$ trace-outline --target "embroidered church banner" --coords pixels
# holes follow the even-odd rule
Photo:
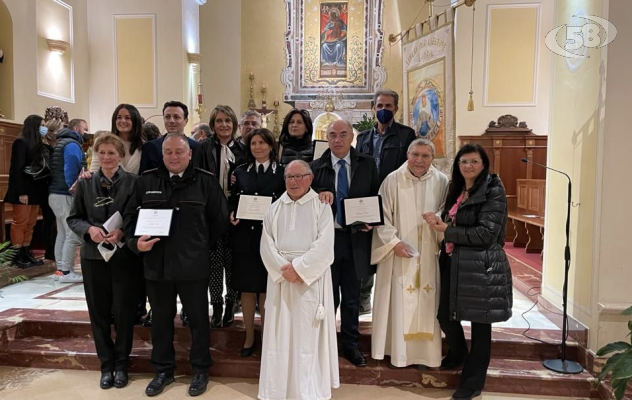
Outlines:
[[[431,31],[404,44],[403,48],[404,104],[405,124],[412,127],[420,137],[428,139],[434,143],[436,151],[435,158],[435,166],[446,174],[450,174],[456,150],[455,76],[454,39],[454,24],[450,21],[439,27],[431,26]]]

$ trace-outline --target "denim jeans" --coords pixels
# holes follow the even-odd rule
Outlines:
[[[56,218],[58,232],[55,244],[55,258],[58,270],[65,271],[71,271],[74,265],[76,253],[76,248],[81,244],[81,240],[69,227],[66,220],[70,213],[73,200],[72,196],[56,194],[49,194],[49,204]]]

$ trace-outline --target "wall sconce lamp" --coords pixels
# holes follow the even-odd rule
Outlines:
[[[202,57],[199,53],[193,53],[187,52],[187,55],[189,64],[197,64],[198,66],[201,65]]]
[[[46,39],[48,46],[50,51],[53,52],[60,54],[64,54],[70,47],[69,43],[59,40]]]

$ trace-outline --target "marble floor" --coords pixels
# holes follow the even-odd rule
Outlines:
[[[84,289],[82,284],[59,283],[53,279],[53,275],[38,277],[0,289],[0,312],[13,308],[22,308],[75,311],[87,311]],[[526,296],[514,289],[513,317],[505,322],[493,325],[497,328],[516,328],[527,329],[529,326],[534,329],[560,330],[557,326],[543,315],[534,303],[536,296],[532,298]],[[360,321],[371,321],[371,313],[360,316]],[[464,322],[465,327],[470,324],[468,322]]]
[[[128,386],[122,389],[101,390],[98,386],[100,372],[90,371],[22,368],[10,367],[0,367],[0,397],[4,400],[70,400],[117,399],[126,400],[146,398],[143,391],[153,376],[146,374],[131,374]],[[339,389],[334,389],[332,399],[341,400],[363,400],[369,397],[373,400],[449,400],[452,390],[444,390],[401,387],[386,387],[355,385],[342,385]],[[238,400],[256,399],[258,387],[256,379],[217,378],[211,377],[208,391],[198,398],[203,399]],[[505,393],[484,393],[475,400],[583,400],[586,398],[520,395]],[[158,399],[170,400],[188,398],[187,390],[190,377],[177,377],[175,383],[168,386]]]

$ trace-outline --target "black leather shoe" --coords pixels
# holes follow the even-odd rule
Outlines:
[[[173,374],[161,373],[157,373],[151,382],[147,386],[145,391],[146,395],[151,397],[159,394],[163,392],[164,388],[175,381]]]
[[[100,379],[100,388],[103,389],[108,389],[112,387],[113,385],[113,376],[111,372],[103,372]]]
[[[228,327],[232,325],[234,321],[234,302],[232,301],[226,301],[225,305],[224,316],[222,322],[222,326],[224,327]]]
[[[188,392],[190,396],[198,396],[202,394],[207,390],[208,380],[208,371],[203,373],[196,373],[193,378],[189,387]]]
[[[147,314],[146,318],[145,319],[142,323],[141,325],[144,327],[150,327],[152,326],[153,314],[151,309],[150,309]]]
[[[220,304],[217,304],[213,305],[213,311],[210,325],[212,329],[213,328],[221,328],[222,320],[223,306]]]
[[[365,357],[364,357],[358,349],[347,349],[343,350],[343,356],[354,365],[357,367],[364,367],[367,365]]]
[[[467,356],[468,355],[466,355],[462,357],[454,356],[450,354],[449,354],[444,358],[442,359],[440,367],[440,370],[450,370],[454,369],[458,367],[464,363]]]
[[[253,343],[250,347],[246,348],[247,347],[242,348],[239,352],[239,356],[244,357],[251,357],[256,347],[255,342],[253,342]]]
[[[180,318],[184,327],[188,327],[189,325],[189,318],[187,313],[182,309],[180,314]]]
[[[21,248],[14,248],[15,252],[16,252],[14,256],[12,261],[14,266],[19,267],[17,268],[23,269],[30,268],[32,265],[28,258],[25,258],[24,255],[23,247],[19,247]]]
[[[460,388],[455,392],[453,393],[452,398],[452,399],[457,400],[470,400],[480,395],[482,391],[476,391]]]
[[[41,260],[36,259],[29,246],[23,246],[22,248],[24,253],[23,258],[28,260],[33,266],[39,266],[44,264],[45,263]]]
[[[124,388],[128,383],[128,375],[127,371],[116,371],[114,375],[114,387],[119,388]]]

